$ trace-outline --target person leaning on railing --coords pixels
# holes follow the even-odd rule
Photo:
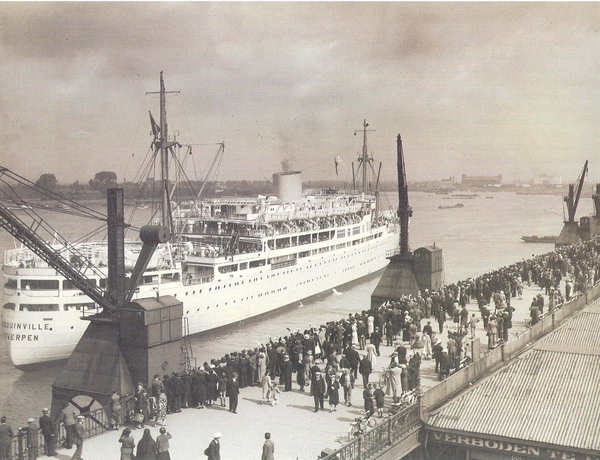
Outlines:
[[[0,460],[12,460],[12,439],[14,435],[13,431],[10,425],[6,423],[7,419],[4,415],[0,420]]]
[[[51,457],[55,455],[56,451],[56,442],[57,438],[56,433],[56,426],[49,415],[49,408],[43,408],[42,411],[43,416],[39,418],[39,426],[41,430],[42,434],[44,438],[44,451],[45,455]]]

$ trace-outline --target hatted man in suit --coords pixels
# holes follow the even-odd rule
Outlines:
[[[7,419],[4,415],[0,420],[0,459],[5,460],[12,460],[12,438],[15,436],[10,425],[6,423]]]
[[[39,425],[43,435],[44,439],[44,451],[45,455],[51,457],[56,454],[56,428],[54,423],[49,415],[49,409],[44,407],[42,411],[43,415],[39,419]]]
[[[238,373],[234,372],[232,378],[227,381],[226,388],[226,396],[229,397],[229,411],[233,413],[237,413],[238,398],[239,392],[239,385],[237,379],[237,374]]]
[[[323,411],[324,405],[324,396],[326,392],[326,385],[324,380],[323,380],[321,372],[315,372],[315,379],[312,390],[313,396],[314,398],[315,408],[314,412],[318,412],[319,408]]]
[[[27,443],[27,448],[28,460],[37,460],[38,456],[38,448],[39,444],[38,437],[38,431],[39,427],[35,422],[35,418],[27,418],[28,426],[22,429],[25,431]]]

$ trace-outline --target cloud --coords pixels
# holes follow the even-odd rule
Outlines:
[[[306,179],[331,177],[331,156],[355,157],[361,141],[352,135],[366,117],[375,131],[369,135],[370,148],[386,166],[383,179],[394,179],[395,134],[403,133],[409,179],[480,173],[529,174],[543,172],[576,177],[585,158],[598,160],[599,142],[599,3],[381,2],[85,2],[54,3],[11,2],[4,4],[0,24],[1,79],[0,114],[6,159],[14,167],[23,167],[23,158],[41,159],[27,163],[32,173],[53,172],[62,181],[87,180],[99,170],[125,167],[123,159],[148,148],[147,110],[157,115],[157,98],[144,93],[158,90],[158,73],[163,70],[168,89],[182,92],[168,98],[169,129],[188,143],[227,142],[221,178],[261,178],[281,169],[282,160],[305,171]]]

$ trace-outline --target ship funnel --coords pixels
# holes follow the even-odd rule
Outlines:
[[[302,175],[300,171],[290,171],[288,172],[284,172],[273,174],[273,183],[277,197],[283,201],[294,201],[302,199]]]

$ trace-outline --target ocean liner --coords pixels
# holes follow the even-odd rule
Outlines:
[[[388,264],[388,258],[398,251],[398,226],[394,213],[380,211],[377,202],[378,193],[368,193],[365,180],[361,192],[343,193],[333,190],[318,192],[303,192],[300,171],[273,174],[274,196],[219,198],[203,199],[177,204],[170,202],[169,178],[162,178],[165,185],[162,218],[171,221],[172,241],[157,248],[134,298],[171,295],[181,300],[184,306],[184,334],[197,334],[270,312],[381,270]],[[18,248],[5,251],[3,268],[4,284],[2,318],[3,334],[13,365],[25,370],[38,364],[68,358],[89,323],[80,318],[99,312],[96,304],[28,248]],[[87,277],[99,288],[106,287],[108,253],[106,242],[88,242],[75,245],[77,256],[58,244],[55,250],[76,265],[81,263],[82,254],[95,271]],[[169,146],[175,144],[167,134],[164,81],[161,73],[161,122],[153,127],[156,157],[168,162]],[[126,266],[131,269],[142,246],[140,242],[125,242]],[[367,151],[365,121],[363,149],[357,160],[365,172],[372,158]]]

